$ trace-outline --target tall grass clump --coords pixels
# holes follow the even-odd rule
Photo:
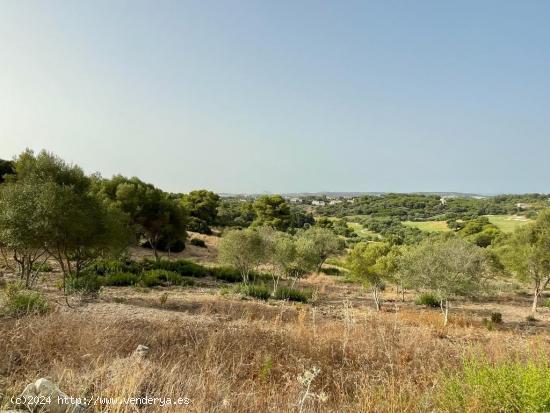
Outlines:
[[[184,277],[177,272],[160,269],[146,271],[141,277],[140,280],[140,284],[146,287],[164,286],[187,285],[192,285],[193,281],[188,277]]]
[[[501,412],[534,413],[550,412],[550,365],[548,359],[542,356],[531,358],[528,362],[512,361],[506,361],[494,363],[485,360],[471,359],[465,361],[463,371],[453,376],[445,378],[439,400],[441,410],[450,412],[465,411]]]
[[[103,277],[102,281],[103,285],[108,286],[131,286],[137,284],[140,278],[138,275],[132,273],[126,272],[118,272],[109,274]]]
[[[12,316],[21,316],[31,314],[45,314],[49,309],[49,305],[43,295],[37,291],[25,289],[23,285],[18,283],[13,283],[11,284],[7,284],[4,290],[6,299],[5,304],[5,312]]]
[[[287,300],[305,303],[309,302],[312,298],[312,294],[311,290],[301,290],[283,286],[278,289],[274,295],[274,298],[282,300]]]
[[[118,273],[126,273],[139,274],[142,270],[142,265],[140,262],[129,259],[97,259],[90,264],[87,268],[87,270],[101,276]]]
[[[270,290],[265,284],[246,284],[248,285],[243,284],[240,288],[240,293],[245,295],[265,301],[269,299],[270,295],[271,295]]]
[[[172,261],[166,260],[144,260],[142,264],[145,271],[146,270],[163,270],[177,273],[182,276],[199,277],[204,277],[210,274],[209,273],[208,269],[201,265],[190,261],[184,260],[176,260]]]
[[[92,273],[84,273],[78,277],[72,276],[67,279],[66,287],[69,294],[79,294],[89,296],[97,296],[101,288],[101,282],[98,276]]]
[[[440,302],[439,298],[435,295],[431,293],[422,293],[415,301],[416,306],[417,305],[423,305],[429,307],[440,307]]]
[[[241,281],[242,279],[240,272],[234,268],[230,267],[215,267],[210,269],[210,275],[215,278],[219,280],[231,283],[236,283]]]

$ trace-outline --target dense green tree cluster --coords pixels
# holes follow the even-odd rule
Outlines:
[[[5,180],[5,175],[13,174],[15,172],[13,162],[11,161],[4,160],[0,159],[0,184],[4,182]]]
[[[454,230],[465,239],[481,247],[487,247],[489,246],[502,235],[502,231],[498,227],[491,223],[488,218],[484,216],[482,216],[466,221],[449,220],[447,223],[450,228]]]
[[[477,197],[447,197],[442,201],[440,195],[406,194],[395,194],[390,193],[381,195],[368,195],[355,199],[353,203],[345,202],[334,205],[328,205],[317,209],[321,215],[346,217],[344,216],[367,215],[374,217],[394,217],[402,221],[442,220],[455,219],[470,219],[485,215],[511,214],[523,211],[516,206],[520,204],[534,211],[549,206],[548,195],[540,194],[510,195],[503,195],[483,198]]]
[[[305,273],[309,271],[318,271],[329,256],[343,252],[343,242],[329,229],[316,227],[300,230],[294,235],[277,230],[271,227],[261,226],[263,227],[253,227],[242,230],[235,229],[226,231],[222,237],[219,247],[219,259],[222,264],[232,266],[240,272],[243,282],[248,284],[250,274],[261,265],[269,267],[273,276],[275,293],[280,277],[287,277],[296,280]]]
[[[532,285],[533,293],[532,314],[536,313],[539,299],[544,292],[550,287],[550,210],[546,210],[540,213],[535,222],[519,228],[511,235],[500,239],[496,247],[497,254],[508,270],[520,280],[524,282],[528,282]]]
[[[414,244],[419,242],[428,236],[428,234],[416,228],[409,227],[402,224],[398,218],[386,217],[380,218],[363,218],[358,221],[366,228],[383,236],[385,240],[393,244]]]
[[[234,198],[225,198],[220,201],[216,221],[217,225],[225,227],[235,227],[244,228],[251,225],[255,218],[255,214],[253,206],[253,201]]]
[[[79,167],[68,164],[59,158],[47,152],[42,152],[36,155],[31,151],[26,151],[19,156],[14,163],[15,172],[0,188],[0,247],[7,264],[14,262],[21,277],[27,286],[32,285],[37,275],[36,264],[50,257],[56,260],[61,267],[65,280],[68,275],[78,276],[83,267],[91,260],[99,255],[113,253],[121,250],[128,244],[129,236],[127,224],[121,213],[101,202],[91,191],[91,179],[85,175]],[[14,260],[7,260],[9,254]]]
[[[286,231],[289,227],[291,219],[290,207],[282,196],[278,195],[267,195],[257,198],[254,202],[253,207],[256,216],[252,224],[255,226],[267,226],[282,231]]]
[[[158,250],[177,252],[183,250],[185,246],[187,219],[187,212],[180,204],[166,193],[150,184],[145,183],[137,178],[127,178],[119,175],[109,179],[97,179],[94,186],[96,197],[127,215],[133,227],[137,241],[144,239],[146,246],[152,248],[154,254],[158,259]]]
[[[213,192],[205,190],[196,190],[190,192],[182,197],[181,200],[182,206],[189,212],[190,218],[188,225],[188,229],[191,231],[207,234],[211,234],[212,232],[210,227],[216,223],[218,214],[218,210],[220,202],[220,197]]]

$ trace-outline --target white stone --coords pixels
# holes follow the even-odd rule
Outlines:
[[[25,405],[30,412],[59,413],[78,413],[86,411],[86,406],[69,402],[70,398],[64,393],[53,383],[49,379],[41,378],[35,382],[27,385],[20,397],[24,399],[31,399],[36,398],[37,401],[50,399],[50,403],[43,405],[39,405],[35,404],[31,401]],[[63,400],[67,401],[64,403],[61,401]]]

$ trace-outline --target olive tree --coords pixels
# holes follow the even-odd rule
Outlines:
[[[20,155],[14,163],[15,174],[2,187],[2,200],[3,206],[0,221],[0,229],[3,245],[18,257],[24,254],[24,259],[19,258],[22,276],[32,282],[32,277],[29,273],[33,260],[50,256],[58,262],[62,271],[64,285],[67,275],[78,275],[85,264],[96,257],[114,249],[124,248],[127,244],[127,233],[123,217],[110,210],[90,192],[91,181],[78,166],[68,164],[53,154],[43,151],[36,155],[31,151],[27,150]]]
[[[546,210],[540,213],[535,223],[524,226],[517,229],[507,242],[505,241],[497,250],[502,262],[510,270],[522,281],[528,281],[532,284],[533,298],[531,310],[533,316],[537,311],[538,301],[543,292],[547,289],[550,284],[550,210]]]
[[[324,263],[329,256],[341,253],[344,249],[344,241],[334,234],[334,232],[329,229],[314,226],[307,229],[298,231],[296,235],[301,251],[304,257],[303,261],[311,263],[311,265],[317,273],[319,273]]]
[[[271,271],[273,279],[273,294],[277,292],[279,282],[282,277],[294,277],[294,284],[300,273],[299,270],[298,254],[299,252],[296,246],[296,242],[293,236],[289,234],[274,230],[268,231],[265,230],[260,232],[264,238],[265,252],[265,260],[271,267]]]
[[[15,184],[28,185],[36,189],[38,194],[32,201],[34,206],[39,212],[38,222],[41,222],[40,236],[43,241],[43,247],[58,263],[62,271],[64,284],[67,276],[78,276],[85,265],[90,261],[101,255],[124,249],[128,244],[129,237],[127,223],[124,217],[97,199],[91,191],[91,180],[80,167],[67,163],[55,155],[43,151],[35,156],[31,151],[26,151],[15,161]]]
[[[451,236],[442,239],[438,238],[428,239],[417,246],[408,250],[400,259],[399,270],[403,275],[405,284],[412,288],[430,290],[438,296],[445,326],[447,325],[450,305],[450,300],[455,297],[473,295],[482,291],[484,285],[483,281],[489,270],[489,262],[486,252],[481,248],[455,236]]]
[[[382,265],[382,258],[388,254],[391,249],[390,245],[383,243],[362,243],[357,243],[347,258],[349,267],[353,275],[362,281],[363,285],[371,289],[376,310],[379,311],[381,306],[380,292],[388,275]]]
[[[43,211],[36,203],[42,192],[39,186],[21,182],[3,184],[0,188],[0,252],[7,266],[17,272],[27,288],[33,285],[38,275],[35,264],[47,261],[48,254],[45,248],[44,228],[45,224]],[[11,267],[14,262],[16,267]]]
[[[219,252],[218,259],[222,264],[232,266],[238,270],[242,278],[243,283],[247,284],[249,281],[250,273],[260,265],[265,260],[265,244],[259,232],[252,229],[247,229],[243,230],[230,230],[225,232],[222,237],[219,244]]]

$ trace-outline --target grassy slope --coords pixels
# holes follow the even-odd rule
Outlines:
[[[418,222],[408,221],[404,221],[403,224],[407,226],[417,228],[423,231],[430,232],[445,232],[450,231],[446,221],[426,221]]]
[[[495,225],[504,232],[512,232],[516,229],[532,221],[532,220],[519,216],[497,215],[488,215],[487,217],[491,223]]]

